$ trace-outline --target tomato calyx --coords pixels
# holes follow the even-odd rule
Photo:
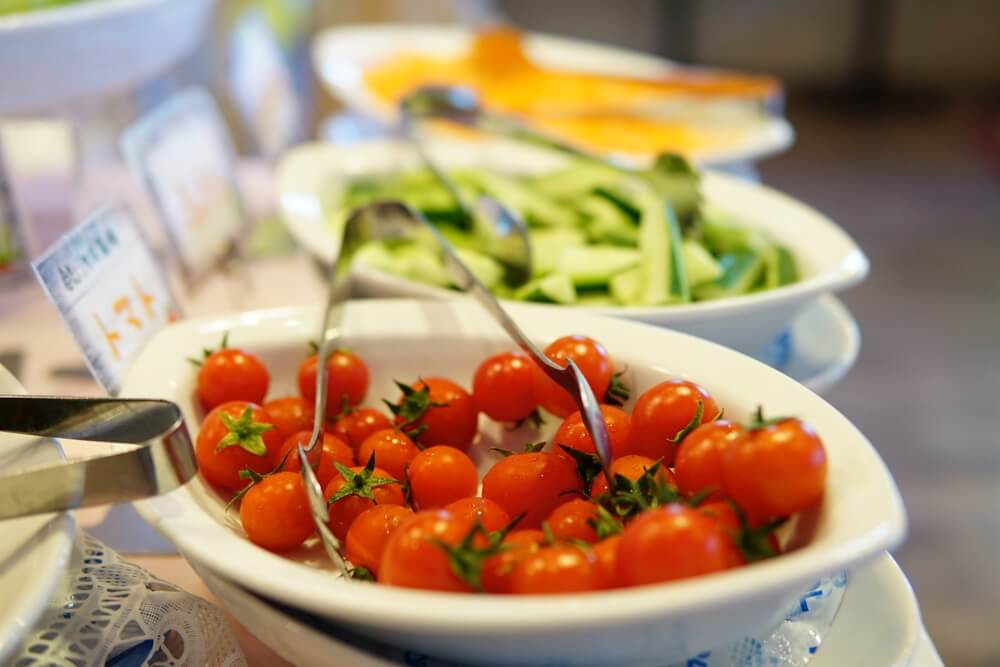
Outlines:
[[[795,418],[793,417],[783,416],[767,418],[764,417],[762,405],[758,405],[751,417],[750,421],[747,425],[747,429],[752,431],[766,428]]]
[[[605,404],[621,407],[628,401],[631,395],[631,389],[620,379],[628,369],[625,369],[612,375],[609,385],[603,400]]]
[[[204,361],[217,351],[228,347],[228,341],[229,331],[225,331],[218,349],[206,348],[202,348],[202,355],[200,358],[196,357],[188,357],[187,361],[200,368],[203,364]]]
[[[528,416],[513,423],[507,430],[509,433],[517,430],[527,423],[530,423],[532,427],[536,430],[544,426],[545,422],[538,408],[535,408]]]
[[[576,465],[577,474],[583,483],[583,487],[587,492],[588,496],[593,482],[602,471],[602,467],[600,459],[596,454],[585,452],[561,443],[557,446],[573,459]]]
[[[215,451],[219,452],[228,447],[237,445],[249,453],[259,456],[267,455],[267,449],[262,437],[262,434],[273,429],[275,425],[267,423],[258,423],[253,421],[252,408],[247,406],[238,419],[233,419],[230,415],[219,411],[218,416],[228,432],[216,445]]]
[[[262,474],[255,471],[249,468],[244,468],[238,472],[239,478],[249,480],[247,484],[235,493],[226,504],[225,509],[226,513],[236,503],[242,499],[252,488],[267,478],[277,473],[282,471],[287,459],[293,450],[289,449],[284,454],[276,465],[269,472]]]
[[[787,521],[787,517],[781,517],[757,527],[752,527],[742,509],[732,499],[727,499],[738,519],[740,526],[739,531],[731,532],[731,536],[737,548],[747,563],[751,563],[773,557],[777,554],[770,541],[771,534]]]
[[[412,438],[417,438],[427,427],[426,425],[414,426],[432,407],[446,407],[449,403],[435,402],[430,397],[430,388],[425,384],[420,390],[416,390],[410,385],[394,380],[394,382],[403,394],[403,400],[398,404],[382,399],[394,416],[401,420],[400,429]]]
[[[657,475],[664,461],[660,459],[653,465],[646,469],[640,477],[633,480],[621,474],[615,474],[614,479],[608,491],[597,499],[599,504],[605,507],[610,513],[622,520],[629,519],[649,509],[675,503],[687,503],[673,486],[658,479]]]
[[[359,566],[357,567],[353,567],[347,571],[348,577],[354,580],[370,582],[375,582],[377,577],[366,567]]]
[[[696,400],[696,409],[691,419],[682,429],[677,432],[673,438],[668,438],[668,442],[675,444],[679,443],[690,433],[701,424],[701,421],[704,414],[704,403],[699,396]]]
[[[613,516],[603,506],[597,505],[596,513],[596,517],[588,519],[586,523],[594,529],[599,541],[620,533],[624,530],[620,521]]]
[[[484,561],[502,550],[501,543],[511,525],[498,531],[490,532],[486,531],[478,519],[458,544],[452,545],[439,539],[434,538],[429,541],[446,553],[452,573],[477,592],[483,592],[482,577],[482,569]],[[476,545],[479,537],[485,539],[485,546]]]
[[[535,443],[526,443],[522,452],[518,452],[504,448],[496,447],[490,448],[490,451],[494,452],[505,458],[518,453],[534,453],[541,452],[548,442],[543,440]]]
[[[364,468],[358,473],[338,462],[333,462],[336,468],[345,481],[344,485],[328,498],[327,503],[331,505],[344,498],[353,495],[376,502],[373,490],[380,486],[399,483],[396,478],[373,476],[375,468],[375,456],[373,452]]]

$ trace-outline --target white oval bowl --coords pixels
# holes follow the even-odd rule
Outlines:
[[[864,562],[901,542],[905,532],[905,515],[896,485],[876,452],[861,433],[827,402],[784,375],[744,355],[686,335],[631,322],[595,317],[571,310],[541,310],[514,305],[509,309],[529,336],[541,344],[568,333],[584,333],[604,342],[631,385],[641,390],[666,377],[689,377],[705,385],[733,417],[745,416],[759,403],[773,411],[800,416],[813,425],[826,443],[828,458],[827,498],[814,518],[814,534],[807,544],[776,559],[749,567],[674,583],[593,594],[513,598],[412,591],[339,580],[331,574],[249,544],[235,520],[225,518],[222,499],[199,479],[166,496],[136,503],[141,514],[188,557],[224,577],[272,598],[329,618],[382,641],[465,662],[504,664],[555,662],[562,664],[618,664],[656,660],[659,665],[773,626],[788,606],[816,577]],[[492,320],[472,301],[370,301],[350,302],[346,310],[344,343],[366,360],[373,374],[368,403],[398,394],[391,380],[443,374],[467,385],[478,363],[489,354],[513,347]],[[200,417],[194,401],[195,378],[186,356],[216,342],[225,330],[233,344],[257,352],[273,372],[272,396],[295,392],[294,374],[319,323],[319,309],[291,308],[188,321],[173,325],[150,342],[125,377],[122,395],[166,398],[180,404],[194,434]],[[483,470],[493,461],[487,447],[535,439],[554,430],[557,420],[550,419],[545,433],[511,433],[482,417],[481,438],[470,452]],[[324,560],[314,548],[297,555],[317,565]]]
[[[868,273],[868,260],[852,239],[831,220],[809,207],[770,188],[706,170],[702,179],[704,199],[733,216],[734,222],[763,229],[791,250],[803,271],[803,279],[791,285],[748,295],[699,303],[654,307],[586,307],[525,304],[532,309],[556,309],[614,316],[671,328],[699,336],[750,353],[757,353],[787,327],[798,312],[824,294],[837,292],[861,282]],[[319,143],[301,145],[284,156],[277,170],[277,190],[282,217],[293,236],[309,253],[328,265],[337,254],[340,241],[328,221],[343,188],[351,178],[418,166],[419,160],[405,143],[377,140],[344,146]],[[436,139],[425,144],[436,161],[445,168],[480,166],[513,173],[537,173],[554,169],[565,161],[561,156],[521,144],[501,140],[476,142]],[[412,281],[360,264],[352,273],[354,294],[366,297],[457,298],[457,292]]]

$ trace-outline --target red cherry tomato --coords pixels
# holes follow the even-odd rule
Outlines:
[[[512,517],[525,514],[516,527],[521,528],[538,528],[543,520],[560,504],[571,498],[573,493],[582,493],[582,484],[574,464],[567,459],[545,452],[513,454],[497,462],[483,477],[482,497],[495,501]]]
[[[468,449],[476,435],[478,426],[478,414],[472,397],[459,385],[449,379],[433,377],[424,379],[412,385],[415,397],[424,389],[428,389],[430,402],[437,405],[425,408],[417,419],[413,419],[407,410],[397,416],[396,421],[405,431],[417,433],[416,440],[422,444],[433,445],[447,445],[463,451]],[[413,400],[404,400],[402,396],[397,404],[414,405]]]
[[[596,453],[595,444],[586,429],[586,427],[578,410],[567,417],[562,423],[552,439],[552,452],[560,456],[571,457],[558,445],[565,445],[577,450],[588,453]],[[601,405],[600,409],[608,432],[613,458],[618,458],[628,454],[628,445],[631,426],[631,418],[626,412],[614,406],[606,405]]]
[[[360,404],[366,395],[369,383],[369,370],[362,360],[351,352],[343,350],[335,350],[326,361],[328,369],[327,384],[326,412],[327,416],[339,414],[344,405],[353,406]],[[298,371],[298,385],[301,395],[311,404],[315,404],[316,392],[317,355],[313,354],[303,360]]]
[[[408,469],[411,499],[416,508],[423,510],[443,507],[454,501],[475,495],[478,484],[478,472],[472,460],[462,451],[449,446],[436,446],[427,449],[417,454],[411,462]]]
[[[243,401],[234,401],[218,406],[207,415],[198,434],[196,445],[196,457],[200,473],[212,484],[229,491],[236,491],[246,486],[247,480],[239,477],[240,471],[247,468],[261,474],[268,473],[274,464],[274,454],[280,442],[273,428],[261,429],[270,426],[269,416],[260,406]],[[233,440],[234,444],[223,443],[226,438]],[[226,421],[236,427],[232,430],[226,425]],[[249,408],[249,419],[245,419]],[[260,449],[263,453],[254,453]]]
[[[481,578],[484,591],[489,593],[500,594],[511,594],[511,577],[518,562],[526,556],[539,550],[545,543],[546,539],[544,533],[540,530],[513,530],[502,541],[503,549],[485,560],[482,567]]]
[[[619,474],[631,480],[637,480],[648,470],[655,465],[656,461],[647,457],[635,455],[628,455],[612,461],[611,469],[613,474]],[[595,479],[591,488],[591,496],[596,499],[610,489],[603,473],[599,473]],[[661,483],[676,487],[674,476],[662,462],[655,477]]]
[[[365,467],[356,466],[351,468],[352,476],[348,481],[338,473],[324,489],[324,496],[329,500],[339,493],[345,486],[350,487],[351,493],[329,504],[329,526],[336,537],[341,540],[345,540],[352,523],[362,512],[376,505],[405,505],[405,498],[402,488],[398,482],[386,484],[376,483],[380,480],[395,479],[383,470],[376,468],[366,475]],[[370,493],[374,500],[362,496]]]
[[[538,406],[533,393],[532,386],[536,370],[532,362],[521,352],[510,352],[495,355],[488,358],[479,366],[474,376],[473,387],[474,399],[477,409],[496,421],[520,421],[530,416]]]
[[[591,523],[597,521],[598,514],[596,505],[588,501],[577,498],[564,503],[551,512],[546,520],[551,530],[553,537],[558,541],[580,540],[591,544],[598,541],[596,529]]]
[[[625,528],[618,550],[617,579],[623,586],[635,586],[675,580],[723,570],[731,566],[733,545],[730,538],[716,521],[691,508],[680,505],[670,505],[644,512]]]
[[[822,442],[813,429],[798,419],[787,419],[778,423],[754,430],[746,441],[726,448],[723,454],[723,491],[753,518],[764,518],[786,516],[806,509],[820,502],[825,489],[826,457]]]
[[[333,428],[333,433],[350,446],[356,453],[366,438],[377,431],[392,428],[392,421],[385,415],[377,410],[370,408],[360,407],[337,419]]]
[[[509,524],[512,518],[501,505],[487,498],[475,497],[468,497],[451,502],[445,507],[452,515],[473,525],[478,521],[485,531],[492,531],[501,530]]]
[[[396,529],[415,515],[408,507],[397,505],[375,505],[358,515],[351,525],[346,538],[346,555],[354,567],[363,567],[377,576],[382,555],[389,538]]]
[[[548,358],[565,367],[568,359],[572,359],[578,366],[599,401],[605,396],[613,373],[613,366],[607,351],[600,343],[584,336],[575,335],[559,338],[543,350]],[[533,382],[535,398],[544,409],[559,417],[566,417],[578,408],[568,392],[553,381],[537,367]]]
[[[374,453],[376,465],[398,480],[405,480],[407,468],[418,454],[419,450],[411,439],[401,431],[390,428],[378,431],[368,436],[358,449],[357,458],[360,463],[366,463]]]
[[[599,542],[593,546],[593,550],[601,567],[604,576],[606,588],[614,588],[619,587],[617,571],[617,566],[618,550],[622,536],[620,533],[611,536]]]
[[[212,353],[202,362],[197,375],[197,393],[202,407],[206,410],[211,410],[224,403],[234,401],[244,401],[260,404],[266,396],[269,383],[269,374],[264,364],[256,356],[236,348],[223,348]]]
[[[325,487],[337,474],[335,462],[349,467],[355,464],[353,453],[349,447],[339,439],[328,433],[323,433],[321,446],[314,449],[309,459],[318,464],[314,471],[321,486]],[[300,464],[297,449],[299,443],[306,447],[311,436],[311,429],[294,434],[285,441],[278,453],[276,460],[280,461],[288,453],[282,470],[300,472]]]
[[[729,445],[740,446],[748,437],[746,430],[739,425],[723,419],[701,425],[686,436],[677,450],[674,471],[678,487],[682,494],[690,496],[708,489],[714,489],[707,499],[722,499],[722,470],[723,452]]]
[[[601,566],[592,550],[582,548],[578,546],[551,546],[527,555],[518,562],[511,577],[511,590],[513,594],[554,594],[593,591],[605,589],[605,577]]]
[[[277,552],[290,550],[302,544],[315,530],[303,482],[299,474],[288,472],[278,472],[265,478],[253,486],[242,498],[240,506],[241,523],[251,542],[266,549]]]
[[[443,509],[418,513],[395,530],[389,538],[384,548],[378,572],[379,583],[403,587],[451,592],[472,592],[472,586],[457,576],[453,570],[447,553],[441,545],[457,546],[473,527],[468,521],[456,517]]]
[[[314,415],[313,405],[297,395],[273,399],[266,402],[262,406],[269,416],[283,442],[293,435],[302,431],[311,431],[313,425]]]
[[[706,390],[694,383],[683,380],[667,380],[652,387],[640,396],[632,413],[631,439],[629,449],[631,453],[643,455],[655,460],[663,457],[665,465],[673,465],[676,444],[670,442],[693,420],[699,400],[702,404],[702,416],[699,423],[703,424],[712,420],[720,413],[716,402]]]

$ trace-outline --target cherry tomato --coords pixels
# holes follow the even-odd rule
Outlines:
[[[551,530],[553,537],[558,541],[579,540],[590,543],[598,542],[597,530],[588,522],[596,522],[598,516],[597,506],[588,501],[577,498],[564,503],[552,511],[546,520]]]
[[[415,507],[421,510],[443,507],[454,501],[475,495],[478,484],[478,472],[470,458],[463,451],[447,446],[435,446],[418,453],[410,463],[408,471],[411,499]]]
[[[734,541],[733,557],[732,566],[746,565],[746,560],[736,544],[736,540],[740,537],[743,527],[731,502],[727,500],[712,500],[698,505],[697,510],[704,515],[712,518],[717,521]],[[773,554],[780,554],[780,545],[776,535],[772,532],[767,535],[765,539],[767,545]],[[755,522],[750,525],[751,529],[758,527],[761,523]]]
[[[350,468],[352,476],[348,481],[340,474],[334,477],[324,489],[324,496],[329,500],[342,491],[346,485],[351,492],[329,504],[329,526],[336,537],[343,541],[356,517],[366,510],[376,505],[405,505],[405,498],[401,485],[395,481],[387,484],[381,482],[388,479],[394,479],[386,471],[374,467],[369,473],[368,468],[358,466]]]
[[[586,453],[596,453],[595,445],[586,428],[579,411],[575,411],[564,420],[553,437],[552,442],[552,453],[565,457],[571,457],[558,445],[565,445]],[[627,450],[631,425],[631,418],[626,412],[614,406],[606,405],[601,405],[600,409],[607,429],[613,458],[617,458],[629,454]]]
[[[631,441],[629,447],[630,452],[656,459],[663,458],[665,465],[673,465],[676,444],[670,442],[693,420],[699,399],[702,404],[702,416],[699,423],[703,424],[712,420],[720,413],[716,402],[706,390],[692,382],[681,380],[667,380],[652,387],[640,396],[632,413]]]
[[[543,350],[548,358],[565,367],[567,359],[572,359],[578,366],[599,401],[605,396],[613,373],[613,366],[607,351],[600,343],[584,336],[575,335],[559,338]],[[537,368],[533,378],[534,396],[542,408],[559,417],[566,417],[578,408],[568,392],[553,381]]]
[[[321,447],[314,449],[309,458],[319,465],[313,469],[321,486],[325,487],[337,474],[335,462],[349,467],[355,464],[353,453],[349,447],[333,435],[323,432]],[[280,461],[288,453],[282,470],[300,472],[300,464],[297,449],[299,443],[306,447],[311,436],[311,429],[294,434],[285,441],[278,453],[276,460]]]
[[[251,542],[271,551],[286,551],[301,545],[315,530],[303,482],[299,473],[278,472],[266,477],[251,488],[241,500],[240,509],[241,522]]]
[[[618,552],[617,579],[623,586],[634,586],[675,580],[723,570],[731,566],[733,545],[731,540],[719,523],[691,508],[674,504],[648,511],[639,516],[624,529]]]
[[[357,356],[347,350],[335,350],[326,361],[328,370],[327,381],[326,414],[331,415],[339,414],[344,405],[353,406],[360,404],[366,395],[369,383],[369,371],[365,363]],[[309,403],[314,404],[316,396],[317,355],[313,354],[306,358],[300,365],[298,372],[298,385],[300,393]]]
[[[460,519],[468,521],[472,526],[478,520],[483,529],[490,532],[502,529],[508,525],[512,518],[501,505],[487,498],[475,497],[467,497],[449,503],[445,508],[454,516]]]
[[[356,453],[366,438],[377,431],[392,428],[392,421],[385,415],[377,410],[370,408],[362,407],[353,410],[338,419],[334,424],[333,433],[350,446]]]
[[[699,426],[685,437],[677,450],[674,473],[679,490],[685,495],[690,496],[707,489],[714,489],[707,499],[716,500],[722,498],[722,458],[724,449],[730,445],[741,446],[748,436],[745,429],[740,425],[724,420],[719,420]]]
[[[408,466],[420,452],[411,439],[404,433],[395,429],[390,428],[375,432],[367,437],[358,449],[357,458],[359,462],[367,462],[374,453],[376,465],[397,480],[404,480]]]
[[[256,356],[236,348],[225,347],[212,353],[202,362],[197,375],[197,394],[204,410],[211,410],[224,403],[234,401],[245,401],[260,404],[266,396],[269,383],[269,374],[264,364]]]
[[[605,589],[605,577],[601,565],[592,550],[582,548],[577,545],[546,547],[526,556],[518,562],[511,577],[511,590],[513,594],[552,594],[593,591]]]
[[[488,358],[478,368],[473,379],[473,394],[477,409],[496,421],[520,421],[530,416],[538,406],[531,388],[536,370],[532,362],[521,352],[510,352],[495,355]]]
[[[313,425],[314,415],[313,405],[297,395],[273,399],[266,402],[262,406],[269,416],[276,430],[280,435],[282,442],[302,431],[311,431]]]
[[[433,510],[418,513],[395,530],[389,538],[384,548],[378,572],[378,579],[380,583],[403,587],[452,592],[472,592],[472,586],[458,577],[452,569],[448,553],[441,545],[458,545],[472,529],[472,524],[444,510]]]
[[[482,497],[495,501],[512,517],[525,514],[518,524],[518,528],[538,528],[543,520],[558,506],[577,493],[582,493],[582,483],[576,471],[576,467],[570,460],[545,452],[513,454],[497,462],[483,477]]]
[[[412,385],[413,394],[408,398],[403,396],[398,403],[403,407],[402,412],[397,415],[396,422],[409,432],[419,432],[416,441],[429,445],[447,445],[464,451],[468,449],[476,435],[478,424],[478,414],[472,396],[459,385],[448,379],[435,377],[423,379]],[[421,392],[426,388],[429,393],[429,401],[435,405],[428,407],[426,400],[427,395]]]
[[[594,553],[600,563],[605,582],[606,588],[612,588],[619,587],[617,571],[617,567],[618,551],[622,537],[621,533],[611,536],[597,543],[593,547]]]
[[[544,533],[540,530],[529,529],[511,531],[502,541],[503,549],[485,560],[482,567],[481,578],[484,591],[497,594],[511,594],[511,577],[518,562],[526,556],[537,551],[545,544],[546,540]]]
[[[635,455],[628,455],[612,461],[611,469],[613,474],[619,474],[631,480],[637,480],[648,470],[655,465],[656,461],[647,457]],[[596,498],[607,492],[609,488],[603,473],[599,473],[595,479],[591,488],[591,496]],[[668,468],[661,463],[655,478],[661,483],[676,487],[674,476]]]
[[[243,401],[232,401],[218,406],[207,415],[199,431],[196,443],[196,457],[200,472],[212,484],[229,491],[236,491],[247,485],[247,480],[239,477],[240,470],[247,468],[261,474],[268,473],[274,464],[274,453],[280,444],[280,435],[271,427],[267,413],[260,406]],[[227,438],[232,440],[232,444],[224,442]],[[227,420],[234,429],[226,425]]]
[[[377,576],[382,554],[388,539],[394,531],[415,514],[407,507],[399,505],[375,505],[358,515],[351,525],[346,538],[346,555],[354,567],[364,567]]]
[[[723,491],[732,498],[752,517],[763,518],[786,516],[806,509],[820,502],[824,492],[826,472],[826,456],[822,442],[810,426],[797,419],[786,419],[778,423],[754,430],[746,441],[726,448],[723,454]]]

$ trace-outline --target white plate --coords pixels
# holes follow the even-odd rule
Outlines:
[[[84,96],[117,92],[159,73],[194,49],[200,40],[212,14],[215,0],[95,0],[70,5],[0,17],[0,91],[0,112],[13,114],[53,109]]]
[[[803,279],[792,285],[738,297],[698,303],[657,307],[569,307],[526,303],[531,309],[581,312],[617,316],[681,330],[750,353],[759,352],[792,322],[797,313],[822,295],[852,287],[867,276],[868,260],[852,239],[832,221],[810,207],[769,188],[711,171],[702,173],[702,190],[706,200],[729,214],[736,223],[761,228],[790,249],[804,272]],[[338,193],[350,178],[418,166],[418,159],[407,145],[381,139],[342,147],[319,143],[302,145],[288,153],[279,165],[276,176],[279,209],[293,236],[308,252],[328,264],[339,250],[339,239],[329,222]],[[471,142],[441,139],[426,143],[427,150],[443,168],[481,166],[509,172],[538,173],[557,168],[565,159],[554,153],[507,141]],[[372,297],[444,298],[458,297],[456,292],[400,278],[360,264],[353,271],[352,286],[356,295]]]
[[[468,28],[454,25],[378,24],[329,28],[318,35],[313,46],[313,61],[320,78],[331,92],[347,107],[389,121],[394,119],[395,111],[390,104],[377,98],[365,85],[363,74],[366,68],[400,51],[414,51],[438,57],[458,57],[467,52],[472,34]],[[638,77],[655,77],[678,65],[648,54],[580,40],[535,33],[526,33],[526,49],[532,60],[546,67]],[[753,161],[787,149],[794,140],[794,131],[784,118],[770,116],[761,120],[742,142],[724,148],[706,149],[687,156],[698,164],[717,164]]]
[[[68,513],[34,516],[0,521],[0,626],[0,664],[4,664],[45,611],[50,598],[60,583],[72,549],[74,524]],[[50,463],[62,459],[62,451],[54,441],[0,432],[0,471],[6,472]],[[0,365],[0,394],[25,394],[24,388],[4,367]]]
[[[498,663],[556,661],[566,664],[619,663],[623,660],[675,660],[746,634],[759,634],[774,624],[806,585],[824,574],[859,565],[902,541],[906,518],[896,486],[875,450],[855,427],[826,402],[785,375],[744,355],[679,333],[620,320],[593,317],[567,309],[540,310],[512,304],[510,311],[530,337],[541,343],[569,333],[584,332],[605,343],[631,387],[647,387],[665,377],[690,377],[704,384],[731,415],[749,414],[757,405],[803,418],[814,426],[826,443],[828,459],[827,500],[816,514],[800,518],[799,529],[812,528],[808,543],[775,560],[719,574],[663,585],[585,595],[513,599],[502,596],[464,596],[376,587],[336,579],[329,573],[262,550],[245,541],[238,526],[224,518],[222,499],[198,480],[169,495],[135,504],[142,515],[191,559],[260,594],[350,626],[356,632],[457,660],[489,656]],[[344,320],[345,342],[370,364],[373,380],[369,399],[397,395],[391,379],[438,373],[466,383],[481,358],[512,345],[482,309],[472,302],[359,301],[348,303]],[[259,354],[271,369],[290,369],[274,376],[273,395],[294,391],[294,372],[306,343],[318,330],[318,308],[252,312],[174,324],[149,343],[124,380],[122,395],[160,397],[178,402],[190,424],[197,424],[193,374],[185,357],[218,339],[223,331],[231,331],[230,340]],[[471,456],[485,466],[490,445],[542,438],[557,426],[552,419],[543,433],[512,433],[484,419]],[[303,555],[323,560],[317,551]]]
[[[831,295],[825,295],[801,311],[792,322],[789,328],[763,350],[751,356],[783,372],[817,393],[824,394],[840,381],[855,363],[860,349],[861,337],[856,321],[840,300]]]
[[[873,563],[852,573],[839,610],[833,624],[824,636],[816,655],[809,661],[809,667],[831,667],[847,665],[869,665],[881,667],[906,667],[923,631],[918,607],[908,581],[891,556],[886,554]],[[296,610],[273,604],[202,566],[195,564],[195,569],[214,595],[244,627],[288,661],[298,665],[339,664],[360,667],[389,667],[402,664],[414,664],[413,653],[356,635]],[[432,659],[418,662],[429,667],[437,667],[438,661]]]

